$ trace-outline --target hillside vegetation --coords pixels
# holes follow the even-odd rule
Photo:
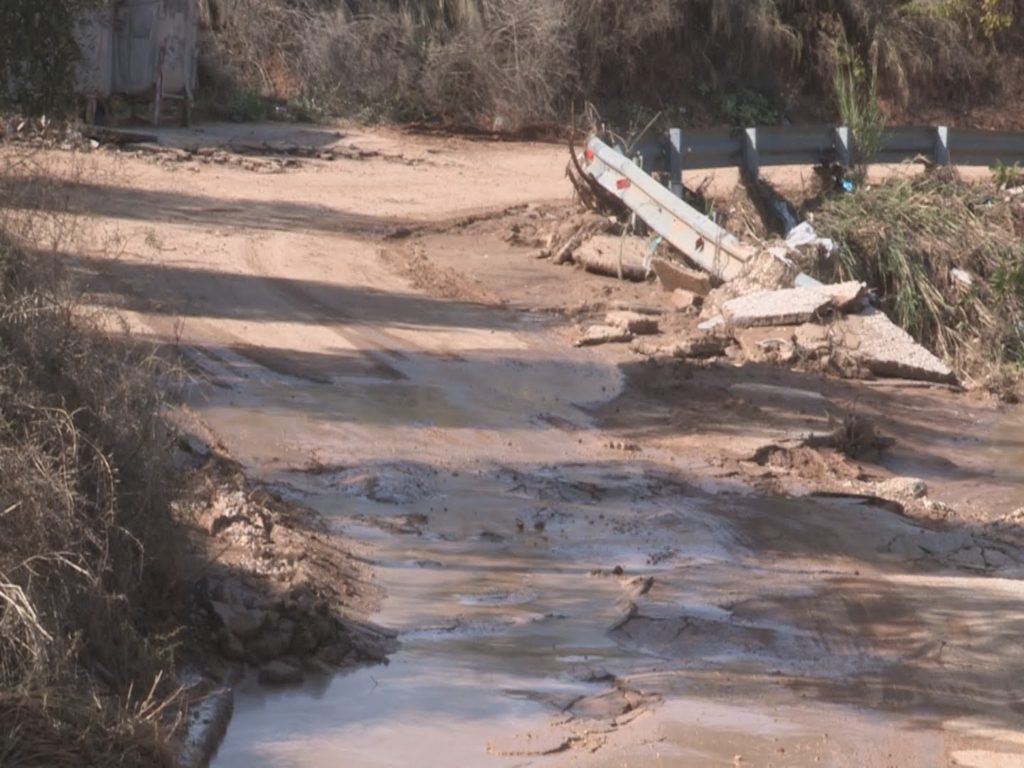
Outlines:
[[[205,83],[219,87],[219,105],[246,118],[247,95],[273,96],[305,109],[397,119],[435,119],[490,128],[560,120],[580,101],[662,110],[690,104],[689,122],[777,122],[788,116],[822,116],[835,113],[834,79],[838,69],[851,62],[868,78],[877,73],[878,91],[892,117],[934,104],[950,112],[996,101],[1015,80],[1016,54],[1024,37],[1024,19],[1019,0],[635,0],[219,0],[206,0]]]

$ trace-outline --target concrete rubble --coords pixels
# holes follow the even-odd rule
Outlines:
[[[594,346],[611,343],[623,343],[631,341],[634,337],[629,331],[620,327],[608,325],[596,325],[587,328],[583,335],[576,341],[575,346],[579,347]]]
[[[735,334],[736,341],[747,359],[755,362],[768,361],[787,363],[795,360],[796,352],[793,330],[789,328],[772,327],[770,328],[753,328],[738,330]]]
[[[872,310],[863,314],[847,316],[837,323],[836,332],[840,345],[851,358],[875,375],[915,379],[943,383],[955,382],[955,374],[947,365],[919,344],[904,330],[894,323],[882,312]]]
[[[794,258],[806,255],[802,249],[828,254],[835,246],[817,237],[810,225],[801,228],[795,240],[769,242],[753,252],[740,272],[724,283],[707,273],[663,257],[654,258],[644,238],[602,232],[608,221],[596,219],[590,225],[572,230],[577,236],[568,238],[571,260],[591,272],[641,282],[655,275],[662,291],[661,310],[637,306],[613,306],[599,323],[587,328],[576,342],[579,347],[632,342],[631,350],[646,357],[704,359],[724,357],[735,363],[747,361],[839,369],[849,374],[865,373],[943,383],[956,383],[954,371],[881,313],[872,308],[869,287],[857,280],[822,286],[802,273]],[[968,287],[972,276],[956,270],[950,278]],[[686,323],[686,317],[698,315],[696,329]]]
[[[727,336],[708,334],[705,335],[675,339],[667,343],[648,338],[635,340],[631,345],[632,351],[645,357],[658,358],[677,358],[704,359],[722,356],[733,343],[732,338]]]
[[[656,317],[632,311],[616,310],[607,313],[605,320],[607,326],[615,327],[636,335],[651,335],[659,332],[659,323]]]
[[[722,314],[729,326],[741,328],[803,324],[819,318],[828,310],[842,310],[855,304],[865,293],[865,286],[857,281],[830,286],[817,286],[761,291],[731,299],[722,304]]]
[[[680,311],[688,311],[699,307],[703,302],[702,297],[688,290],[681,288],[673,289],[670,300],[674,308]]]
[[[663,259],[653,259],[652,264],[655,273],[664,290],[670,293],[677,290],[683,290],[702,297],[709,294],[712,287],[710,277],[706,274]]]
[[[645,281],[650,271],[647,265],[647,244],[639,238],[600,234],[591,238],[576,249],[572,258],[587,270],[594,273],[636,281]]]

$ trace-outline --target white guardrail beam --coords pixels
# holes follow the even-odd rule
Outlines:
[[[723,280],[728,280],[737,276],[754,254],[754,250],[724,230],[709,218],[690,206],[646,173],[632,161],[593,136],[587,143],[584,154],[583,167],[602,187],[621,200],[655,232],[705,270]]]

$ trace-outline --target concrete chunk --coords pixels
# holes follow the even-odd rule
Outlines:
[[[829,294],[814,288],[800,288],[774,291],[763,291],[729,300],[722,305],[722,312],[727,322],[736,328],[802,324],[811,321],[832,305],[832,299]]]
[[[802,324],[818,318],[828,308],[842,309],[854,306],[864,293],[864,284],[857,282],[848,282],[835,285],[810,286],[771,291],[761,291],[731,299],[722,305],[722,311],[727,321],[735,327],[753,327]]]
[[[733,341],[730,337],[711,334],[707,334],[686,339],[681,342],[676,353],[676,357],[697,358],[705,358],[722,356]]]
[[[856,308],[859,302],[866,297],[866,284],[856,281],[850,281],[842,283],[822,286],[816,288],[830,295],[834,306],[841,311],[845,311]]]
[[[664,314],[664,310],[658,307],[642,303],[637,301],[619,300],[614,300],[608,306],[608,310],[619,310],[637,313],[643,315],[656,316],[660,316]]]
[[[583,335],[576,343],[576,347],[594,346],[609,343],[622,343],[631,341],[634,336],[630,332],[621,328],[607,325],[596,325],[588,328]]]
[[[637,354],[654,358],[663,358],[667,357],[680,358],[702,359],[721,356],[732,343],[732,338],[714,335],[703,335],[674,340],[668,343],[661,342],[645,339],[638,339],[632,343],[631,348]]]
[[[706,320],[705,320],[698,324],[698,330],[707,333],[713,332],[723,328],[725,325],[725,318],[720,315],[716,315]]]
[[[659,323],[657,318],[635,312],[620,310],[608,312],[605,319],[605,325],[622,329],[636,335],[649,335],[659,333]]]
[[[661,259],[654,259],[651,264],[665,292],[672,292],[678,289],[684,290],[700,296],[706,296],[711,290],[711,280],[707,274]]]
[[[792,331],[771,327],[769,328],[750,328],[739,331],[736,335],[736,340],[747,359],[756,362],[769,361],[790,362],[795,355],[795,348]]]
[[[795,327],[793,337],[797,350],[804,354],[811,355],[817,355],[828,352],[831,346],[829,332],[826,327],[813,323],[809,323]]]
[[[688,311],[693,309],[702,303],[702,298],[693,292],[679,288],[673,291],[671,297],[671,302],[674,308],[680,311]]]
[[[573,256],[574,260],[588,271],[608,276],[618,277],[620,273],[623,278],[635,281],[645,281],[649,272],[645,265],[647,250],[645,241],[634,237],[624,237],[605,235],[597,235],[578,247]]]
[[[947,365],[919,344],[904,330],[891,321],[884,313],[873,310],[864,314],[847,316],[840,321],[836,338],[850,357],[876,375],[949,383],[955,381],[955,375]]]

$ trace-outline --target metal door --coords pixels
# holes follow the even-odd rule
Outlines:
[[[160,2],[156,0],[129,0],[119,6],[116,13],[114,87],[117,92],[132,94],[142,93],[153,86],[157,74],[158,48],[157,33]]]

